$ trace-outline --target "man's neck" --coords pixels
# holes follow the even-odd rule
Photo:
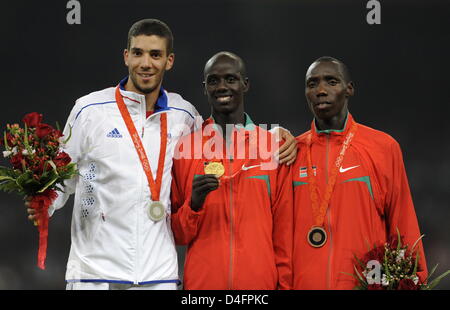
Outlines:
[[[145,96],[146,106],[146,111],[154,111],[154,107],[156,103],[159,96],[161,85],[160,85],[156,88],[150,93],[146,94],[136,89],[130,78],[127,82],[125,85],[125,90],[134,92]]]
[[[333,117],[329,119],[321,119],[316,117],[315,120],[316,128],[321,131],[326,130],[340,130],[344,129],[345,124],[347,117],[348,112],[349,111],[345,110],[345,113],[342,113]]]
[[[245,115],[244,111],[239,110],[228,114],[216,113],[212,110],[212,116],[214,120],[215,124],[221,127],[223,133],[225,133],[227,124],[230,124],[235,125],[240,124],[245,125]],[[226,132],[226,136],[227,135],[231,134],[231,132]]]

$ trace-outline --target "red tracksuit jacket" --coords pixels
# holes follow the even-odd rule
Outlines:
[[[269,133],[253,125],[248,116],[245,128],[238,129],[232,144],[235,150],[232,159],[216,154],[213,159],[206,159],[210,154],[205,150],[198,159],[188,159],[179,157],[194,157],[194,147],[189,150],[184,149],[186,145],[200,138],[202,149],[208,149],[208,140],[225,143],[221,135],[215,131],[212,140],[199,130],[181,140],[174,156],[172,192],[172,227],[176,243],[180,245],[188,245],[184,271],[184,289],[290,289],[292,284],[292,246],[293,230],[292,187],[290,182],[285,182],[291,177],[289,169],[283,165],[277,169],[265,170],[261,163],[270,161],[259,158],[249,160],[249,153],[239,159],[236,152],[239,147],[253,145],[249,133],[257,131]],[[204,167],[209,161],[221,162],[225,168],[225,174],[220,180],[219,188],[209,193],[202,208],[197,213],[190,208],[192,182],[195,176],[205,174]],[[214,123],[211,118],[204,122],[203,128]],[[258,146],[261,141],[260,136],[257,141]]]
[[[294,279],[294,289],[353,289],[356,285],[355,279],[343,273],[353,273],[354,255],[361,258],[368,250],[368,245],[384,244],[389,236],[397,234],[397,227],[411,248],[420,235],[419,228],[412,200],[399,144],[391,137],[384,133],[359,124],[355,135],[346,153],[337,176],[335,186],[325,218],[324,225],[328,235],[328,240],[322,248],[314,248],[307,242],[307,233],[314,224],[308,182],[306,174],[307,160],[306,144],[308,135],[312,133],[312,145],[311,150],[312,164],[315,168],[320,195],[322,199],[331,169],[341,148],[344,138],[355,122],[349,113],[344,130],[318,132],[313,120],[311,130],[297,137],[299,143],[300,153],[292,169],[294,185],[294,252],[293,257]],[[421,259],[419,263],[419,279],[424,280],[428,274],[422,243],[420,241],[419,250]]]

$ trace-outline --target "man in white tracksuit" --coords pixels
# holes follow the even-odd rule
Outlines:
[[[65,183],[65,194],[61,193],[49,210],[51,216],[56,209],[63,207],[70,194],[75,193],[72,223],[71,246],[66,275],[67,289],[111,289],[116,288],[175,289],[179,281],[178,274],[177,255],[170,226],[170,187],[173,150],[180,136],[188,133],[193,129],[196,116],[202,119],[194,107],[177,94],[165,92],[161,86],[165,71],[170,70],[174,61],[172,33],[166,24],[157,20],[141,20],[130,28],[127,48],[124,52],[124,60],[129,70],[129,76],[120,82],[118,86],[91,93],[77,100],[71,112],[64,131],[65,137],[72,135],[64,149],[77,164],[81,175]],[[147,158],[141,158],[131,137],[134,132],[126,126],[126,117],[119,109],[118,101],[124,102]],[[151,218],[149,211],[153,201],[159,201],[158,218]],[[153,182],[149,181],[144,168],[146,160],[151,169]],[[161,125],[166,126],[165,137],[161,135]],[[163,115],[167,118],[162,125]],[[29,219],[35,220],[32,214]]]
[[[147,19],[136,22],[130,29],[128,36],[128,45],[124,52],[124,60],[129,70],[129,76],[122,80],[118,86],[91,93],[77,100],[71,112],[64,130],[65,137],[71,136],[64,149],[78,165],[79,176],[65,183],[65,194],[61,193],[49,210],[50,215],[64,205],[70,195],[75,193],[71,237],[72,241],[66,274],[67,289],[175,289],[179,283],[177,257],[170,221],[170,192],[172,160],[174,149],[180,137],[189,133],[203,121],[194,107],[179,95],[165,91],[161,86],[165,71],[172,69],[174,61],[172,33],[166,24],[158,20]],[[290,146],[280,151],[280,157],[286,162],[292,162],[295,157],[295,140],[282,134]],[[35,219],[34,210],[28,209],[30,221]]]

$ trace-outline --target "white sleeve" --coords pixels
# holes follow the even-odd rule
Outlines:
[[[63,133],[64,135],[61,139],[66,139],[70,137],[66,144],[61,146],[63,151],[69,154],[73,163],[78,163],[83,156],[87,141],[86,128],[85,124],[83,124],[83,120],[80,116],[81,106],[76,103],[73,108],[66,123]],[[77,175],[71,179],[64,181],[63,192],[58,191],[58,196],[52,205],[48,209],[49,216],[53,215],[54,211],[63,207],[67,201],[70,195],[74,193],[79,179],[79,175]]]

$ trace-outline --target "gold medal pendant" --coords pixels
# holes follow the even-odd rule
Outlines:
[[[149,206],[148,210],[148,214],[149,218],[155,222],[157,222],[161,220],[165,217],[166,214],[164,205],[159,201],[153,201]]]
[[[313,247],[319,248],[323,246],[326,243],[327,239],[327,235],[326,231],[322,227],[316,226],[311,228],[307,235],[307,239],[309,244]]]
[[[218,178],[219,178],[224,174],[225,170],[225,169],[222,163],[218,162],[209,162],[209,163],[205,165],[204,170],[205,174],[213,174]]]

